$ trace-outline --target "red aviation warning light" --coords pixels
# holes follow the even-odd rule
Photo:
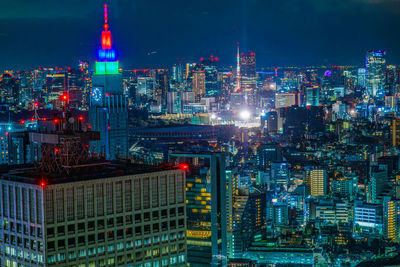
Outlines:
[[[182,164],[178,164],[177,167],[178,167],[182,170],[184,171],[188,171],[189,169],[189,165],[185,163],[180,163]]]
[[[42,177],[40,181],[39,185],[43,188],[47,185],[46,180]]]
[[[68,101],[69,97],[67,93],[65,93],[61,95],[61,100],[65,102],[66,101]]]

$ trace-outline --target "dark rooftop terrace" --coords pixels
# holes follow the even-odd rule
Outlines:
[[[146,174],[155,172],[180,169],[178,167],[167,165],[155,166],[139,164],[134,164],[124,161],[115,161],[111,162],[103,161],[99,161],[95,162],[91,162],[78,168],[75,168],[68,173],[52,174],[48,174],[46,175],[42,174],[40,169],[34,167],[22,169],[15,169],[11,170],[7,173],[3,173],[1,179],[6,180],[39,185],[43,183],[46,185],[67,183],[116,177],[128,175]]]

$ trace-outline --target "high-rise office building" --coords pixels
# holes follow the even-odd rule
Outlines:
[[[88,144],[90,140],[95,140],[101,138],[98,132],[87,131],[80,121],[74,120],[67,111],[64,118],[52,121],[58,131],[31,132],[29,136],[32,143],[41,142],[41,151],[40,168],[15,170],[0,177],[0,218],[2,225],[0,244],[0,266],[178,266],[187,266],[186,257],[185,174],[181,169],[173,167],[158,168],[141,165],[132,165],[127,162],[106,162],[92,157]]]
[[[257,106],[257,82],[256,63],[255,52],[251,52],[249,53],[242,53],[240,56],[240,89],[243,93],[247,102],[246,103],[251,106]]]
[[[227,191],[227,179],[225,167],[225,153],[172,153],[170,156],[170,161],[180,165],[187,169],[186,174],[186,187],[187,229],[188,263],[192,266],[226,266],[227,262],[227,201],[228,195],[233,193]]]
[[[307,87],[305,90],[306,101],[305,101],[306,106],[318,106],[319,104],[319,96],[320,88],[317,86],[313,86],[311,87]]]
[[[386,169],[380,168],[377,166],[371,166],[370,176],[370,180],[367,185],[367,202],[370,203],[377,203],[379,202],[378,197],[384,190],[385,187],[388,181],[388,170]]]
[[[398,147],[400,144],[400,118],[394,118],[392,119],[391,130],[391,134],[392,146],[394,147]]]
[[[316,170],[311,170],[309,176],[311,188],[311,196],[317,197],[321,197],[326,196],[327,192],[327,175],[325,170],[319,169],[314,169]]]
[[[364,68],[359,68],[357,71],[357,85],[358,85],[364,88],[366,87],[366,69]]]
[[[177,114],[181,113],[182,109],[181,95],[180,92],[168,92],[167,95],[167,112],[171,114]]]
[[[27,108],[32,101],[33,97],[33,86],[31,77],[32,73],[31,71],[21,71],[19,75],[20,83],[19,103],[21,105]]]
[[[271,111],[266,114],[266,124],[264,130],[269,134],[276,134],[278,131],[278,115],[276,111]]]
[[[262,145],[257,148],[257,164],[264,170],[270,170],[270,169],[272,162],[279,162],[283,160],[282,151],[280,146],[272,144],[265,144],[267,145]]]
[[[290,107],[295,105],[299,106],[301,105],[300,94],[298,93],[279,93],[275,94],[275,108],[277,108]]]
[[[354,177],[338,177],[331,181],[331,185],[330,190],[332,195],[334,196],[338,196],[343,198],[352,199],[356,193],[355,187],[355,183],[354,178],[355,178],[357,182],[357,178],[356,176]]]
[[[213,97],[218,96],[221,94],[220,85],[218,81],[218,72],[217,68],[218,58],[213,56],[212,56],[208,59],[203,59],[201,63],[201,64],[204,68],[205,74],[205,96],[208,97]]]
[[[194,70],[192,78],[192,92],[194,92],[196,97],[196,101],[200,103],[200,99],[205,96],[206,90],[206,75],[204,70],[200,69],[195,69],[197,70]]]
[[[393,241],[396,241],[397,236],[398,232],[397,225],[398,221],[396,220],[397,218],[397,214],[399,206],[399,201],[396,201],[390,200],[388,201],[384,201],[383,204],[383,232],[386,238]]]
[[[282,112],[277,115],[284,113],[285,118],[283,126],[283,132],[288,135],[291,136],[298,136],[303,134],[306,132],[307,116],[308,118],[307,113],[308,113],[307,108],[294,106],[295,107],[290,107],[286,109],[279,109],[284,112]]]
[[[154,81],[153,77],[138,77],[137,80],[137,94],[141,96],[145,96],[145,98],[147,101],[151,99],[155,99],[155,89],[156,85],[154,82]]]
[[[159,69],[158,71],[157,69],[157,83],[154,96],[156,101],[157,101],[158,105],[161,105],[162,112],[167,110],[167,94],[169,91],[169,85],[170,83],[169,78],[169,74],[168,70],[163,69]],[[181,77],[182,75],[178,76]]]
[[[15,148],[12,146],[10,146],[11,136],[12,134],[26,131],[26,129],[25,124],[17,123],[0,123],[0,164],[16,164],[16,162],[9,162],[10,157],[9,159],[10,149],[11,149]],[[19,156],[25,156],[23,155],[19,154],[21,155]]]
[[[61,96],[66,92],[68,92],[68,71],[64,69],[49,69],[46,73],[46,81],[44,85],[44,89],[45,95],[44,93],[45,102],[50,103],[54,110],[62,110],[62,103]]]
[[[236,197],[233,215],[233,233],[229,248],[229,258],[239,258],[250,246],[254,242],[262,240],[265,238],[266,230],[265,220],[266,216],[265,193],[254,192],[246,192],[242,192]]]
[[[100,132],[100,140],[92,142],[91,145],[93,152],[104,155],[109,159],[114,159],[118,156],[126,156],[128,150],[127,117],[127,101],[123,91],[122,82],[122,75],[119,68],[119,61],[116,60],[116,53],[112,46],[111,32],[109,31],[108,20],[107,5],[105,5],[104,15],[105,19],[104,30],[101,36],[101,49],[98,50],[98,56],[99,60],[95,64],[95,71],[92,82],[93,84],[90,99],[89,119],[91,124],[92,130]]]
[[[372,96],[376,96],[378,92],[384,89],[385,79],[386,60],[385,59],[385,51],[378,50],[374,51],[367,51],[366,56],[366,92]]]
[[[172,72],[171,81],[175,82],[175,83],[179,84],[183,83],[185,78],[186,78],[184,72],[184,67],[180,61],[179,63],[174,65],[172,68]]]
[[[385,96],[392,96],[398,93],[398,88],[396,88],[396,66],[390,65],[389,64],[386,68],[385,73],[385,81],[384,88]]]
[[[274,226],[281,226],[288,225],[289,223],[289,208],[287,203],[279,202],[272,204],[272,221]]]
[[[354,225],[371,231],[375,231],[382,232],[383,228],[382,205],[378,204],[372,204],[364,203],[361,201],[354,201]]]
[[[287,162],[272,162],[271,167],[271,179],[275,184],[276,185],[280,185],[286,187],[288,187],[287,186],[289,182],[289,166]]]
[[[89,61],[85,60],[87,61],[79,61],[79,69],[81,73],[81,78],[83,83],[82,88],[82,98],[81,107],[83,110],[87,110],[89,105],[90,93],[92,86],[92,74],[89,69]]]
[[[5,71],[4,73],[0,75],[0,102],[3,103],[11,104],[13,103],[17,103],[19,99],[20,89],[20,81],[17,75],[15,75],[11,72]]]
[[[150,266],[186,266],[185,213],[184,175],[181,170],[162,170],[158,171],[110,165],[99,165],[94,169],[81,171],[79,175],[60,177],[42,182],[40,173],[26,171],[6,176],[0,180],[2,205],[1,219],[3,223],[0,258],[1,266],[66,266],[82,264],[86,266]]]

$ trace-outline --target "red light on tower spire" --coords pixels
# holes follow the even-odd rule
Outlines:
[[[105,23],[104,27],[107,32],[108,29],[108,23],[107,25],[108,21],[108,15],[107,4],[104,4],[104,15]]]
[[[108,13],[107,4],[105,4],[104,7],[104,21],[105,19],[104,27],[104,31],[102,32],[101,43],[102,45],[102,49],[111,49],[111,43],[112,45],[111,38],[111,32],[109,31],[108,18]]]

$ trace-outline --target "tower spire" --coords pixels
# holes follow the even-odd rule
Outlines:
[[[119,64],[117,59],[116,61],[116,55],[115,51],[112,47],[112,40],[111,31],[109,30],[108,19],[108,5],[104,3],[104,29],[101,33],[101,47],[98,51],[98,60],[95,65],[95,74],[119,74]]]
[[[104,4],[104,21],[105,19],[104,27],[104,31],[102,31],[101,42],[102,48],[103,50],[110,49],[111,49],[112,44],[111,37],[111,32],[109,31],[108,18],[108,13],[107,4]]]
[[[40,119],[37,111],[38,109],[38,103],[36,102],[33,103],[34,114],[32,118],[32,121],[38,121]]]
[[[109,26],[108,25],[108,15],[107,4],[104,4],[104,19],[105,21],[104,26],[104,30],[107,31],[108,31]]]
[[[237,59],[236,76],[236,83],[234,91],[236,92],[240,91],[240,55],[239,42],[237,42]]]

